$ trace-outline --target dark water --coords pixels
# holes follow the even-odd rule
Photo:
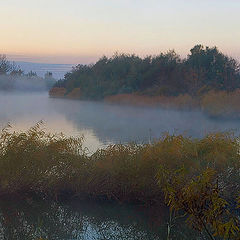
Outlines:
[[[98,203],[74,201],[63,204],[59,203],[31,200],[26,201],[0,200],[0,239],[5,239],[34,240],[38,239],[59,240],[101,240],[105,239],[114,240],[158,240],[167,238],[167,225],[166,210],[157,209],[143,209],[139,207],[127,206],[110,203]],[[172,239],[199,239],[197,234],[191,231],[185,226],[176,222],[172,232]]]
[[[46,130],[53,132],[61,131],[66,134],[76,136],[84,134],[85,138],[85,145],[92,152],[100,147],[104,147],[110,143],[114,143],[134,141],[141,143],[150,141],[154,138],[160,137],[162,133],[167,131],[172,134],[182,133],[196,137],[200,137],[209,132],[234,130],[238,135],[240,125],[240,121],[222,121],[210,119],[199,112],[188,112],[168,111],[150,108],[139,108],[101,103],[48,98],[47,93],[35,94],[0,93],[0,127],[10,122],[15,130],[25,130],[32,126],[40,120],[44,121]],[[78,202],[74,202],[63,204],[58,204],[50,202],[27,200],[29,201],[11,201],[0,199],[0,239],[37,239],[41,237],[47,239],[123,239],[166,239],[168,217],[164,210],[155,210],[147,212],[142,209],[126,206],[117,206],[113,204],[98,204]],[[173,239],[200,239],[196,234],[192,234],[181,221],[173,226]]]

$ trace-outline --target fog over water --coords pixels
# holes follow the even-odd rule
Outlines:
[[[52,132],[62,132],[68,135],[78,136],[85,135],[85,146],[89,148],[91,154],[99,148],[105,147],[110,143],[123,143],[134,141],[139,143],[152,141],[154,138],[158,138],[165,132],[172,134],[184,133],[193,137],[203,137],[207,132],[235,130],[239,134],[240,121],[222,121],[211,119],[199,112],[190,112],[168,111],[157,108],[146,108],[127,106],[113,105],[101,102],[94,102],[49,98],[47,92],[37,93],[8,93],[0,92],[0,128],[6,126],[9,121],[13,130],[26,130],[41,120],[45,122],[43,127]],[[156,209],[145,211],[136,207],[122,205],[116,206],[110,203],[102,204],[97,203],[71,202],[64,204],[41,201],[12,201],[1,199],[0,204],[0,214],[4,217],[0,219],[0,239],[36,239],[40,237],[49,236],[45,239],[84,239],[88,240],[95,239],[136,239],[149,240],[166,239],[168,216],[164,209],[156,211]],[[176,239],[200,239],[198,235],[189,230],[182,222],[178,222],[174,227]]]
[[[56,132],[62,132],[66,134],[75,136],[84,135],[85,139],[85,144],[93,153],[98,147],[103,147],[110,143],[124,143],[134,141],[139,143],[148,142],[155,138],[159,138],[165,131],[171,134],[183,134],[194,137],[201,137],[210,132],[219,131],[234,131],[237,135],[240,131],[240,121],[234,120],[228,120],[222,121],[209,118],[200,112],[182,112],[171,110],[164,110],[157,108],[146,108],[127,106],[113,105],[101,102],[93,102],[63,99],[57,99],[49,98],[47,93],[6,93],[0,92],[0,127],[6,126],[9,121],[14,130],[25,130],[42,120],[45,122],[44,127],[47,131]]]

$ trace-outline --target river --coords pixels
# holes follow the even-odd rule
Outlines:
[[[114,105],[101,102],[96,102],[49,98],[47,93],[0,93],[0,127],[5,127],[9,122],[14,130],[25,130],[42,120],[44,123],[43,127],[48,131],[53,132],[62,132],[67,135],[78,136],[84,136],[85,140],[85,146],[92,152],[111,143],[124,143],[133,141],[140,143],[152,141],[167,132],[171,134],[182,134],[194,137],[201,137],[211,132],[220,131],[234,131],[237,135],[240,131],[240,121],[234,120],[226,120],[222,121],[215,119],[211,119],[200,112],[196,111],[189,111],[183,112],[171,110],[164,110],[155,108],[137,107]]]
[[[13,130],[24,131],[41,120],[45,123],[41,126],[50,132],[62,132],[67,135],[78,136],[85,136],[84,146],[89,149],[89,153],[93,153],[97,148],[103,148],[112,143],[124,143],[132,141],[140,143],[152,141],[160,136],[165,132],[172,134],[183,134],[194,137],[201,137],[210,132],[219,131],[233,131],[239,134],[240,121],[234,120],[222,121],[208,118],[199,111],[189,112],[169,111],[160,109],[113,105],[101,102],[95,102],[48,98],[48,93],[6,93],[0,92],[0,126],[3,127],[10,123]],[[65,239],[69,240],[86,239],[166,239],[167,216],[162,209],[157,212],[146,211],[137,207],[120,205],[120,206],[110,203],[99,203],[73,202],[64,204],[29,199],[25,201],[0,199],[0,239],[40,239]],[[179,239],[200,239],[195,235],[190,237],[190,232],[177,225],[173,228]]]

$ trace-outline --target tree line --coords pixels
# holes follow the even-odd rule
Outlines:
[[[53,77],[51,72],[46,73],[44,78],[37,76],[37,73],[32,71],[25,73],[24,72],[15,62],[12,62],[7,59],[6,55],[2,54],[0,54],[0,90],[3,91],[19,90],[24,91],[33,91],[46,90],[51,88],[55,82],[55,80]]]
[[[110,95],[136,93],[152,96],[164,95],[165,96],[177,96],[183,94],[188,94],[192,96],[198,96],[211,90],[228,91],[233,91],[240,87],[240,65],[236,60],[224,54],[216,47],[205,47],[201,45],[196,45],[190,50],[190,54],[184,59],[173,50],[154,56],[149,56],[142,58],[133,54],[120,54],[116,53],[111,57],[102,56],[95,64],[84,65],[80,63],[65,75],[64,79],[57,82],[53,87],[64,87],[69,94],[75,88],[80,88],[82,98],[98,100]]]

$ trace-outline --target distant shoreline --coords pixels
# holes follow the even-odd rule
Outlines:
[[[21,69],[25,72],[27,72],[31,71],[36,72],[38,76],[44,77],[44,74],[47,72],[52,72],[54,77],[57,79],[65,78],[64,77],[64,75],[71,70],[74,65],[72,64],[59,64],[45,63],[41,63],[22,61],[15,61],[16,65],[19,65]]]
[[[106,97],[101,101],[113,104],[129,105],[133,106],[148,107],[157,107],[165,109],[179,110],[181,111],[186,110],[190,111],[195,110],[200,110],[208,116],[213,118],[228,119],[240,119],[240,108],[239,104],[240,100],[240,89],[236,89],[236,90],[232,92],[220,91],[211,91],[203,95],[194,97],[187,94],[176,96],[151,96],[140,94],[135,93],[129,94],[118,94]],[[73,99],[80,100],[92,100],[90,99],[86,99],[81,96],[81,92],[80,88],[76,88],[71,92],[69,94],[65,88],[60,88],[54,87],[49,92],[49,96],[53,98]]]

